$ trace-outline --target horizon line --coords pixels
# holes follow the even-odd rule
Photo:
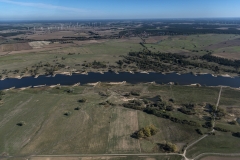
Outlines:
[[[0,22],[3,21],[32,21],[78,21],[95,20],[155,20],[168,19],[172,20],[179,19],[231,19],[231,18],[235,19],[239,18],[240,20],[240,17],[194,17],[196,18],[192,17],[194,18],[90,18],[74,19],[40,19],[36,20],[30,19],[16,19],[4,20],[0,20]]]

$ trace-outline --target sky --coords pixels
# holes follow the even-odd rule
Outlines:
[[[0,21],[3,20],[70,20],[93,19],[150,19],[173,18],[205,18],[236,17],[240,17],[240,0],[0,0]]]

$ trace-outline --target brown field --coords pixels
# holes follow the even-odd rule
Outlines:
[[[216,53],[212,55],[223,58],[231,59],[235,60],[239,60],[240,58],[239,53]]]
[[[213,50],[221,48],[224,48],[234,46],[240,46],[240,40],[238,37],[237,39],[229,40],[218,43],[211,45],[210,44],[207,48],[206,46],[206,49]]]
[[[3,52],[19,51],[24,50],[30,50],[33,48],[27,43],[17,43],[13,44],[4,44],[0,45],[0,51]]]
[[[209,157],[205,157],[200,160],[239,160],[240,158],[240,157],[231,157],[217,156],[207,156]]]
[[[136,110],[132,110],[121,108],[114,108],[113,110],[112,119],[114,119],[110,124],[110,129],[108,139],[109,142],[108,147],[108,153],[126,153],[126,152],[130,153],[134,153],[138,152],[139,154],[140,149],[139,140],[131,138],[130,135],[134,132],[138,130],[138,117],[137,112]]]
[[[57,39],[62,39],[62,37],[77,37],[85,35],[89,35],[88,34],[81,31],[55,31],[50,33],[46,33],[41,31],[37,31],[36,34],[31,35],[27,35],[26,39],[27,37],[27,39],[40,40]]]

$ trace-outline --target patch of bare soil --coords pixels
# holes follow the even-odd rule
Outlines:
[[[13,44],[4,44],[0,45],[0,51],[3,52],[19,51],[24,50],[30,50],[33,48],[27,43],[17,43]]]
[[[29,45],[33,48],[35,49],[42,48],[46,45],[49,45],[51,43],[48,41],[32,41],[34,42],[29,42]]]
[[[74,41],[74,43],[79,45],[88,44],[94,44],[103,43],[107,41],[108,40],[88,40],[86,41]]]
[[[216,44],[210,45],[204,49],[215,50],[216,49],[229,47],[236,46],[240,46],[240,38],[238,38],[236,39],[230,40],[222,42]]]

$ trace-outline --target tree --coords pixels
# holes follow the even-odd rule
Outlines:
[[[149,127],[144,127],[143,132],[146,137],[150,137],[151,135],[151,131]]]

